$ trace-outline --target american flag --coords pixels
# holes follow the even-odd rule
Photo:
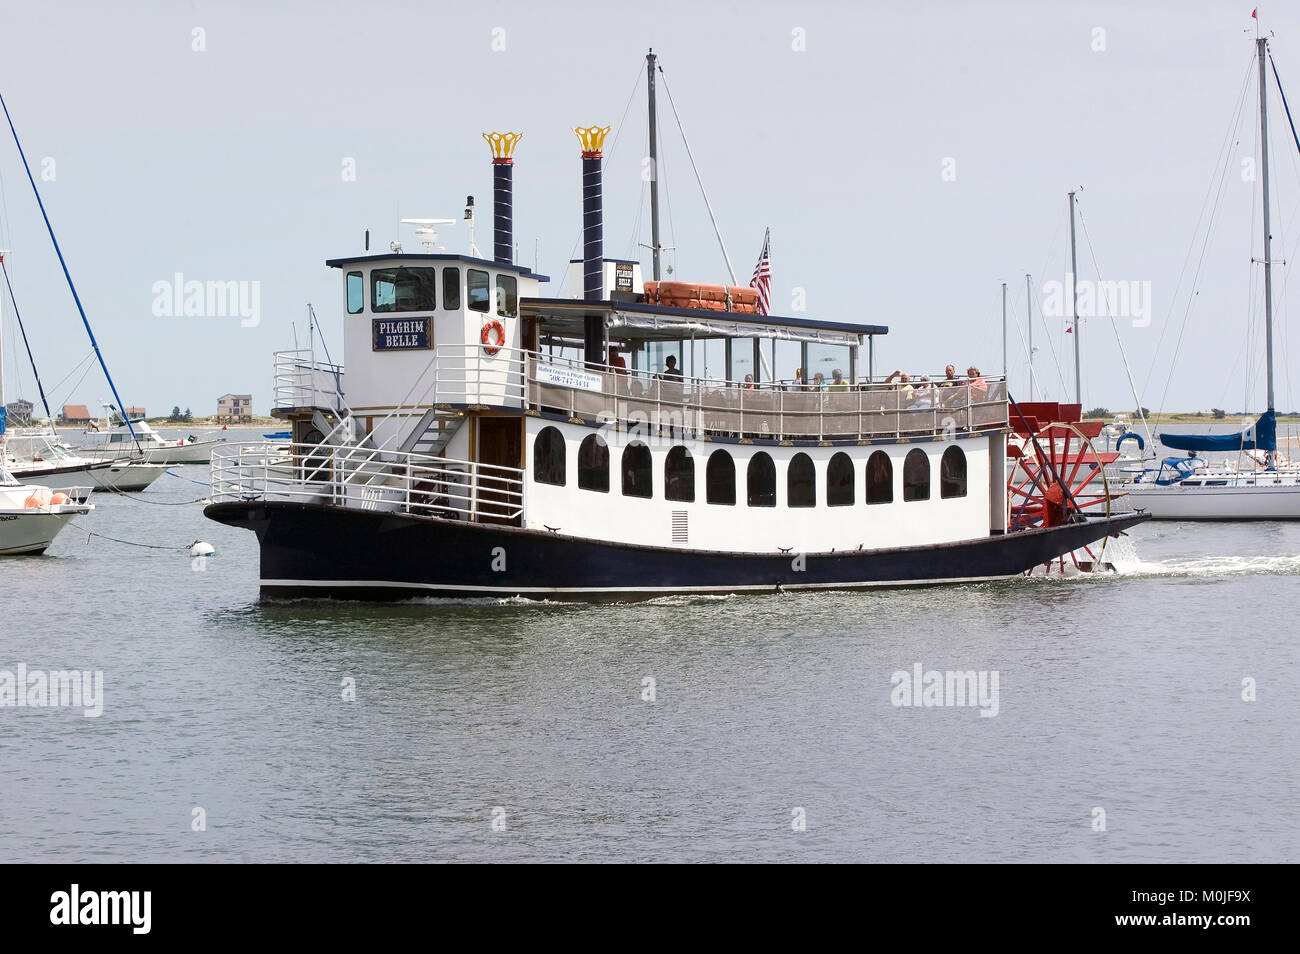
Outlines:
[[[770,227],[766,232],[761,254],[754,271],[750,286],[756,289],[758,293],[757,309],[759,314],[766,315],[770,313],[771,278],[770,263]]]

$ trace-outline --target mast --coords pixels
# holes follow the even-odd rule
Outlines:
[[[1077,308],[1077,268],[1075,226],[1075,191],[1070,191],[1068,195],[1070,217],[1069,222],[1070,254],[1069,294],[1071,313],[1071,329],[1074,339],[1075,387],[1075,402],[1082,405],[1081,387],[1079,330]]]
[[[1258,36],[1256,40],[1259,65],[1259,95],[1261,142],[1262,197],[1263,205],[1263,254],[1265,297],[1267,391],[1267,411],[1274,412],[1273,321],[1271,283],[1271,246],[1269,180],[1269,155],[1267,131],[1266,93],[1267,89],[1265,61],[1267,50],[1267,38]],[[1273,465],[1273,451],[1268,451],[1269,467]]]
[[[1002,299],[1002,356],[1003,360],[1002,373],[1005,381],[1008,372],[1007,355],[1007,282],[1001,283]]]
[[[1033,365],[1032,322],[1033,314],[1031,277],[1028,272],[1026,276],[1026,291],[1028,340],[1029,384],[1030,402],[1035,401],[1035,383]]]
[[[657,59],[651,48],[646,56],[647,70],[649,143],[650,170],[651,174],[650,185],[653,279],[658,282],[661,278],[661,252],[659,222],[659,198],[656,99],[655,74]]]

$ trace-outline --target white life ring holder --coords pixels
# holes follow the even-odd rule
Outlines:
[[[481,340],[485,353],[489,356],[496,356],[506,341],[506,335],[503,323],[499,320],[494,318],[484,324],[481,331]]]

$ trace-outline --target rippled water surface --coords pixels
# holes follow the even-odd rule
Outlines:
[[[620,606],[435,601],[391,606],[320,602],[259,603],[254,536],[204,520],[199,504],[207,469],[184,466],[138,499],[99,496],[85,526],[104,537],[69,529],[45,557],[0,561],[0,668],[103,670],[104,714],[86,719],[80,709],[0,708],[1,860],[349,861],[494,860],[1261,861],[1296,860],[1300,846],[1296,722],[1300,686],[1294,604],[1300,572],[1300,526],[1146,524],[1110,552],[1121,572],[1107,577],[885,592],[671,600]],[[917,665],[930,669],[998,672],[997,716],[969,707],[895,707],[890,678]],[[202,569],[180,550],[201,538],[218,552]],[[1241,699],[1246,678],[1258,686],[1255,702]],[[343,701],[345,679],[354,680],[356,701]]]

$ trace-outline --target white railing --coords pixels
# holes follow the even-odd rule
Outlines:
[[[693,435],[772,439],[846,440],[947,434],[1007,426],[1008,417],[1006,382],[1000,375],[919,385],[878,382],[839,383],[817,386],[782,382],[760,384],[692,378],[669,378],[640,371],[622,372],[530,355],[528,406],[582,420],[617,421],[632,427],[668,428]]]
[[[564,358],[506,348],[491,356],[475,345],[436,345],[425,369],[396,404],[382,409],[384,415],[371,429],[373,444],[383,448],[398,447],[410,433],[411,426],[434,407],[483,407],[548,411],[581,420],[678,430],[689,434],[771,439],[848,440],[947,434],[1008,426],[1007,382],[999,376],[913,384],[873,381],[814,384],[734,382],[700,378],[668,378],[643,371],[623,371]],[[295,375],[309,374],[311,386],[319,391],[319,379],[341,379],[342,369],[332,365],[307,365],[298,357],[283,362]],[[277,355],[277,402],[288,407],[279,399],[280,360]],[[281,352],[299,357],[304,352]]]
[[[275,352],[275,408],[302,407],[319,407],[337,409],[343,407],[343,366],[316,361],[313,352],[308,349]]]
[[[475,521],[518,521],[523,511],[523,471],[519,469],[425,455],[378,450],[362,446],[331,444],[274,444],[265,442],[222,445],[213,451],[211,500],[215,503],[237,501],[298,501],[355,509],[412,513]]]

